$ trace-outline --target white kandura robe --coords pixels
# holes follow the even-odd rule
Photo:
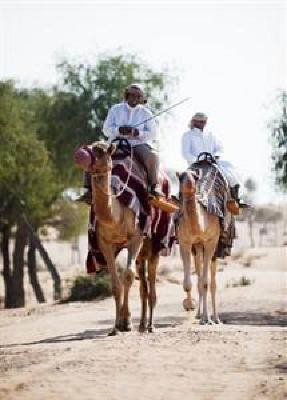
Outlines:
[[[197,160],[198,155],[202,152],[207,152],[214,156],[221,156],[223,149],[222,143],[210,132],[204,131],[194,127],[185,132],[182,137],[182,156],[187,162],[189,166]],[[240,180],[233,166],[229,161],[220,159],[216,161],[219,168],[232,188],[235,184],[240,184]]]

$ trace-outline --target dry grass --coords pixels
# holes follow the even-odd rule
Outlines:
[[[232,288],[239,287],[248,286],[254,283],[255,281],[255,279],[251,279],[243,275],[243,276],[236,280],[234,279],[230,281],[228,281],[225,287],[228,288]]]

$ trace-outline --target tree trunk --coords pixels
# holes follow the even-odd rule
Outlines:
[[[28,270],[29,280],[34,292],[36,299],[38,303],[43,303],[46,301],[44,295],[43,291],[40,285],[37,275],[36,253],[36,249],[34,244],[29,238],[28,259]]]
[[[7,307],[11,308],[24,307],[25,305],[24,279],[24,255],[25,247],[27,243],[27,232],[25,227],[22,223],[17,226],[17,229],[15,239],[15,244],[13,256],[13,266],[12,283],[13,291],[11,304]]]
[[[54,283],[54,291],[53,296],[54,300],[60,300],[61,298],[61,279],[59,274],[56,268],[53,264],[47,252],[43,246],[39,238],[30,224],[26,216],[24,214],[22,215],[27,231],[28,231],[29,239],[31,242],[39,252],[47,268],[50,273]]]
[[[10,243],[10,228],[6,225],[2,230],[1,250],[3,258],[3,273],[5,292],[5,297],[4,304],[5,308],[9,308],[9,307],[12,303],[12,278],[10,268],[9,241]]]

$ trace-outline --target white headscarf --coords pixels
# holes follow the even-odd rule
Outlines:
[[[193,122],[196,121],[204,121],[206,122],[208,118],[207,115],[201,112],[196,112],[193,116],[189,124],[189,127],[192,129],[194,126]]]

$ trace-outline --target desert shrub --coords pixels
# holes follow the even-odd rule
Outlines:
[[[238,286],[247,286],[252,284],[253,282],[253,281],[245,276],[243,276],[239,279],[238,284]]]
[[[226,286],[227,288],[232,287],[238,287],[247,286],[252,284],[256,281],[254,279],[252,280],[246,277],[247,276],[243,276],[236,280],[232,280],[231,282],[227,282]]]
[[[91,300],[97,298],[103,297],[107,297],[112,295],[111,283],[109,274],[105,273],[100,273],[95,276],[77,276],[74,281],[72,285],[70,290],[70,294],[67,300],[70,301],[84,301]]]

